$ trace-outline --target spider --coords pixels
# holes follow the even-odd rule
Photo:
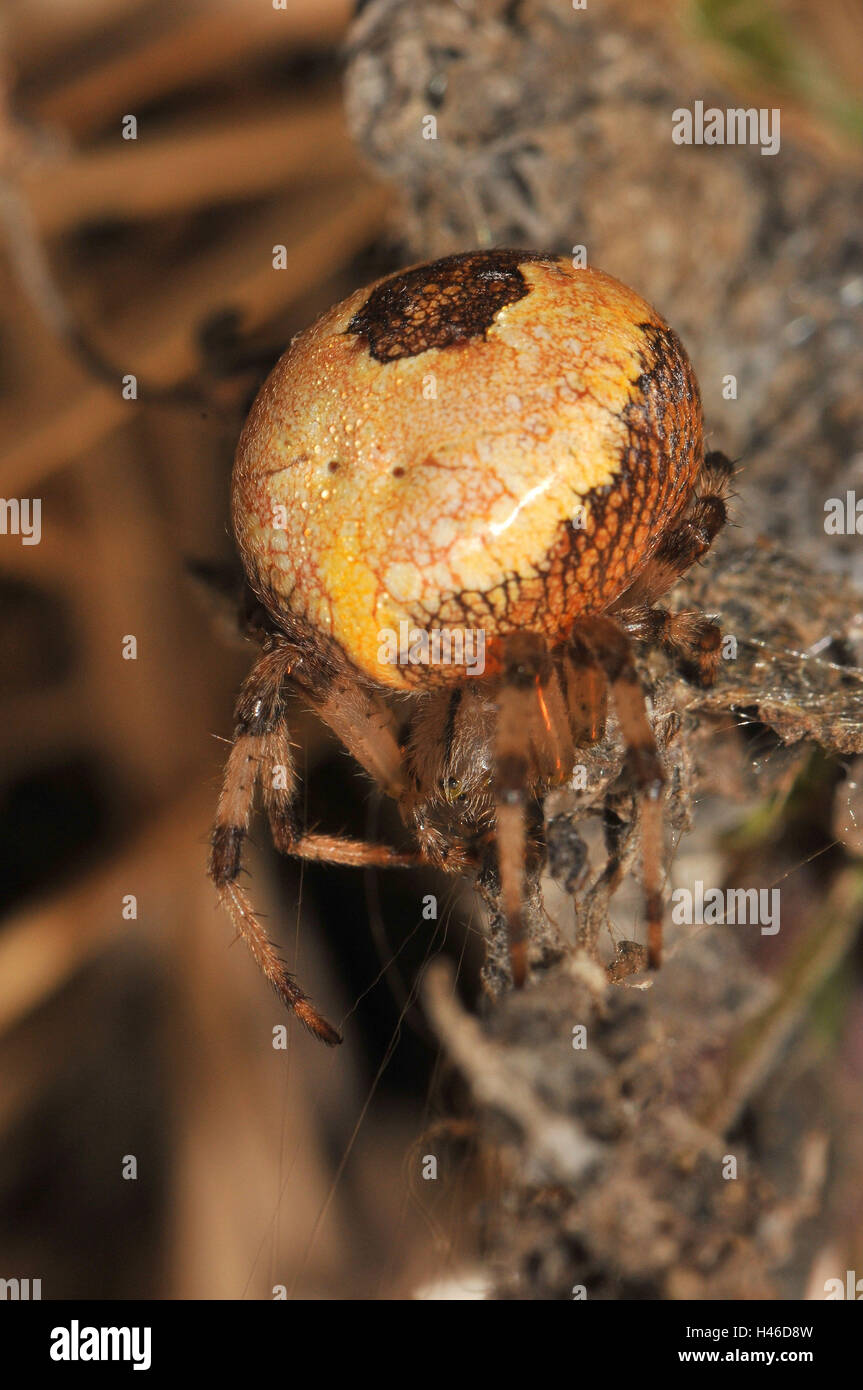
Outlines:
[[[663,773],[634,660],[634,642],[663,646],[700,683],[713,681],[722,638],[715,622],[699,612],[670,612],[656,602],[708,550],[725,520],[732,465],[721,453],[704,451],[700,397],[693,370],[676,335],[644,300],[610,276],[537,251],[494,250],[463,252],[393,274],[353,294],[295,338],[259,392],[239,442],[232,485],[233,524],[248,581],[268,617],[262,652],[243,686],[211,844],[209,871],[221,900],[267,978],[304,1025],[326,1044],[342,1041],[282,964],[237,878],[258,782],[276,848],[284,854],[349,866],[429,864],[452,873],[495,873],[506,923],[513,984],[521,986],[529,973],[524,880],[544,793],[570,780],[578,749],[602,738],[609,693],[615,705],[634,792],[639,796],[649,966],[660,965],[662,932]],[[399,808],[415,852],[302,830],[296,812],[297,780],[285,710],[288,693],[299,694]]]

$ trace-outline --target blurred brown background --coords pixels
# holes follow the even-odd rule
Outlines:
[[[462,1223],[470,1165],[437,1198],[419,1176],[420,1138],[437,1119],[436,1049],[408,996],[420,965],[448,934],[455,955],[470,941],[470,903],[460,902],[434,926],[418,923],[422,883],[276,863],[261,832],[249,859],[255,897],[317,1001],[335,1019],[356,1006],[344,1048],[331,1055],[292,1031],[288,1053],[271,1048],[271,1029],[286,1020],[217,911],[203,868],[234,695],[253,654],[193,572],[194,562],[231,563],[227,494],[233,450],[247,404],[290,336],[330,303],[419,250],[443,251],[455,240],[506,239],[506,229],[437,218],[398,170],[384,95],[354,54],[350,125],[397,190],[372,171],[348,133],[341,85],[350,0],[184,2],[9,0],[0,23],[0,495],[42,499],[41,544],[0,535],[0,1230],[0,1277],[42,1278],[43,1297],[270,1297],[275,1284],[309,1297],[398,1296],[447,1276],[472,1258],[472,1231]],[[857,5],[752,5],[645,6],[641,20],[751,101],[780,91],[788,126],[837,181],[858,177],[862,23]],[[296,736],[306,752],[307,818],[364,834],[369,814],[366,789],[347,761],[298,710]],[[617,274],[639,261],[641,227],[628,216],[604,221],[609,253],[599,261]],[[693,323],[705,307],[673,280],[655,287],[663,311],[678,293]],[[524,240],[550,244],[560,237],[541,214],[533,228],[511,215]],[[372,25],[377,42],[387,6],[362,7],[355,46]],[[627,277],[650,297],[658,261]],[[137,117],[137,141],[120,136],[127,114]],[[137,1157],[137,1180],[123,1179],[124,1155]],[[691,241],[674,211],[681,260]],[[273,246],[287,247],[286,269],[273,270]],[[137,637],[137,660],[121,657],[126,635]],[[137,898],[137,920],[123,919],[123,897]],[[125,375],[137,377],[137,400],[123,399]],[[641,164],[640,130],[624,138]],[[446,86],[419,94],[434,109]]]
[[[0,34],[2,197],[0,236],[0,493],[42,499],[42,543],[0,538],[2,751],[0,769],[0,1037],[0,1276],[42,1278],[43,1296],[268,1297],[277,1282],[320,1296],[393,1290],[411,1259],[402,1168],[424,1104],[430,1050],[421,1042],[404,1046],[360,1135],[325,1224],[304,1264],[304,1249],[398,1016],[400,1006],[386,982],[370,993],[337,1056],[292,1036],[288,1053],[271,1048],[271,1028],[287,1021],[217,910],[203,870],[235,693],[253,655],[189,577],[187,561],[229,562],[228,485],[236,434],[257,386],[294,331],[385,265],[380,246],[388,195],[364,170],[344,127],[338,49],[350,15],[347,0],[316,0],[287,6],[89,0],[72,8],[52,3],[7,5]],[[338,1017],[382,969],[369,932],[363,875],[304,873],[284,865],[278,877],[268,851],[250,857],[256,897],[312,989]],[[308,720],[301,722],[314,814],[365,830],[365,787]],[[137,115],[137,142],[119,137],[125,114]],[[138,377],[138,401],[123,400],[121,377]],[[125,1154],[138,1157],[137,1181],[122,1179]],[[137,637],[137,661],[121,659],[125,635]],[[137,921],[123,920],[124,895],[137,897]],[[287,269],[273,270],[274,245],[287,246]],[[323,945],[320,912],[334,925]]]

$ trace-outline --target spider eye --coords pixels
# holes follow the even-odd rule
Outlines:
[[[467,793],[462,780],[454,776],[449,776],[442,785],[442,792],[445,799],[451,804],[458,802],[463,802],[467,800]]]

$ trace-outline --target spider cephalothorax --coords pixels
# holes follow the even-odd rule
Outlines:
[[[248,579],[271,619],[271,633],[239,699],[236,733],[213,837],[211,872],[228,909],[271,981],[308,1027],[327,1042],[339,1040],[282,966],[236,880],[258,777],[278,849],[291,854],[353,864],[432,863],[451,871],[481,868],[494,857],[509,931],[513,979],[522,984],[528,970],[522,903],[529,814],[549,788],[568,781],[580,747],[601,737],[610,689],[643,809],[643,852],[650,962],[658,966],[661,947],[661,770],[634,663],[631,638],[661,644],[703,681],[713,679],[720,641],[717,626],[699,613],[670,613],[654,603],[708,548],[723,522],[731,465],[719,454],[704,455],[700,395],[679,339],[644,300],[603,273],[534,252],[498,250],[452,256],[387,277],[336,306],[295,339],[260,391],[238,446],[233,489],[233,520]],[[417,842],[416,855],[301,831],[294,813],[295,778],[284,714],[288,688],[301,694],[398,805]],[[388,696],[406,691],[410,714],[401,740]]]

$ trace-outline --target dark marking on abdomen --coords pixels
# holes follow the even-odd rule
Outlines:
[[[502,308],[523,298],[530,290],[518,266],[526,262],[553,262],[556,257],[537,252],[500,249],[454,254],[390,277],[377,286],[349,323],[346,332],[365,337],[372,357],[381,362],[416,356],[432,348],[446,348],[484,335]]]

